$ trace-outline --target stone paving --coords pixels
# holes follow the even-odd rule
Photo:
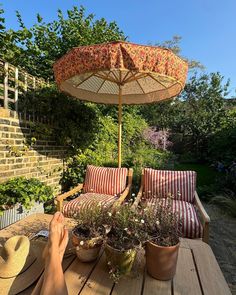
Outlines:
[[[211,219],[210,228],[210,244],[223,273],[227,282],[228,282],[230,288],[233,295],[236,295],[236,218],[233,218],[224,214],[215,206],[207,204],[204,204],[204,206]]]

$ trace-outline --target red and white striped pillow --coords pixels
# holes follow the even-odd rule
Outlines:
[[[127,168],[119,168],[101,167],[97,167],[92,165],[88,165],[86,170],[86,174],[85,178],[84,187],[83,189],[84,193],[88,192],[104,194],[116,196],[123,192],[126,186],[126,182],[127,174],[128,171]]]
[[[169,195],[172,195],[176,200],[180,200],[192,203],[194,202],[194,192],[196,188],[196,171],[178,171],[160,170],[156,170],[149,168],[144,168],[144,197],[148,199],[156,197],[159,198],[165,198]]]

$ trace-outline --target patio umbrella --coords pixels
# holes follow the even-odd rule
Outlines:
[[[153,103],[174,97],[180,93],[184,87],[187,75],[188,66],[186,62],[174,54],[171,50],[159,47],[139,45],[121,41],[84,46],[74,48],[54,63],[53,67],[56,81],[60,90],[78,99],[92,102],[108,104],[118,104],[118,164],[121,168],[121,127],[122,103],[127,105]]]

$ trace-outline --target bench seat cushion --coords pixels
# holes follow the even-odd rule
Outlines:
[[[114,196],[110,195],[93,193],[86,193],[81,195],[75,199],[70,201],[63,206],[62,213],[67,217],[75,217],[78,213],[79,215],[80,210],[86,210],[86,209],[91,207],[94,205],[100,205],[103,207],[110,207],[118,198]]]

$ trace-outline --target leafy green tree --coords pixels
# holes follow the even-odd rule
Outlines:
[[[223,77],[218,73],[212,73],[208,75],[205,74],[198,76],[196,74],[191,77],[187,83],[180,97],[170,101],[163,102],[159,104],[148,106],[143,106],[141,112],[149,124],[158,127],[158,129],[170,129],[173,133],[180,132],[183,136],[183,145],[188,145],[189,151],[193,153],[197,158],[204,159],[208,158],[208,147],[210,139],[218,132],[222,129],[225,124],[228,126],[229,117],[227,115],[224,98],[227,94],[229,84],[229,80],[223,85]]]
[[[6,30],[4,26],[4,19],[1,15],[3,10],[0,11],[0,23],[1,43],[5,44],[1,53],[1,57],[16,65],[21,66],[34,75],[49,79],[53,81],[53,77],[52,66],[55,61],[66,53],[70,49],[77,46],[93,44],[119,40],[125,40],[125,35],[118,27],[115,21],[109,23],[103,18],[96,20],[94,14],[86,15],[84,6],[77,7],[75,5],[71,10],[67,10],[67,17],[64,16],[61,10],[58,10],[57,20],[47,23],[43,19],[38,13],[37,18],[37,23],[30,28],[26,27],[19,12],[17,12],[17,17],[20,28],[18,31]]]
[[[184,123],[183,121],[185,133],[190,135],[194,145],[195,153],[203,160],[207,155],[208,142],[210,137],[222,128],[222,124],[226,114],[226,110],[224,104],[224,98],[227,94],[229,84],[229,80],[226,84],[222,85],[223,77],[218,73],[212,73],[209,75],[203,75],[199,77],[193,76],[187,84],[181,98],[185,101],[183,110],[185,115]]]
[[[53,119],[54,131],[55,138],[59,144],[66,145],[74,149],[79,148],[83,150],[94,141],[96,134],[99,129],[99,111],[95,104],[82,102],[66,95],[58,91],[55,85],[53,83],[49,86],[38,90],[32,93],[28,92],[27,95],[19,100],[19,112],[26,110],[27,112],[40,117],[44,116]]]
[[[157,46],[162,46],[160,47],[168,48],[173,51],[176,55],[178,55],[182,58],[188,62],[189,68],[191,70],[195,70],[199,69],[201,70],[205,69],[204,65],[199,62],[199,61],[192,59],[187,58],[183,56],[181,52],[182,52],[180,44],[182,37],[178,35],[174,35],[171,40],[167,40],[163,42],[159,43],[156,43]]]
[[[209,141],[208,149],[209,153],[209,157],[213,160],[217,160],[222,159],[225,165],[229,166],[232,162],[232,161],[236,161],[236,109],[228,109],[230,110],[226,110],[226,114],[222,121],[221,128],[212,135]]]

